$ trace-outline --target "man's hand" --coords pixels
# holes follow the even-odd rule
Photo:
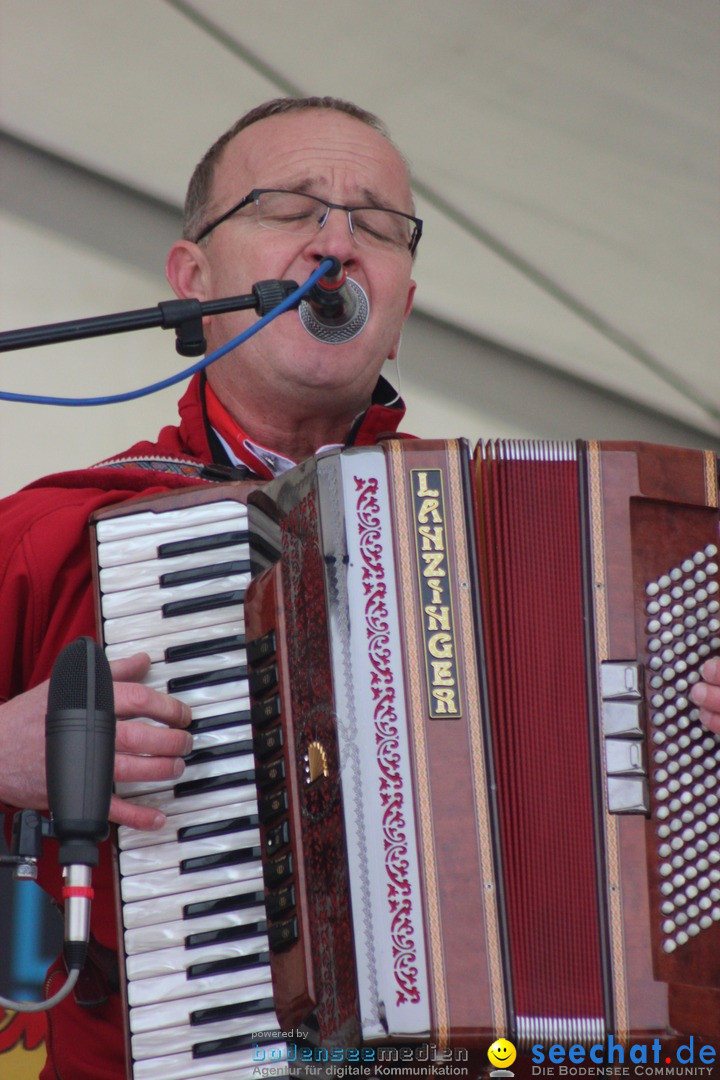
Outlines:
[[[702,723],[712,732],[720,735],[720,659],[709,659],[702,665],[701,672],[703,682],[696,683],[690,691],[690,696],[693,702],[699,709],[699,716]]]
[[[131,781],[169,779],[179,777],[184,769],[183,757],[192,749],[192,737],[184,730],[191,721],[191,709],[178,700],[144,686],[140,681],[150,669],[150,658],[141,653],[111,663],[117,723],[114,777],[116,781]],[[48,805],[45,774],[45,720],[49,682],[45,682],[0,706],[0,800],[20,808],[46,809]],[[110,820],[140,829],[160,828],[165,816],[153,808],[142,807],[113,795],[110,808]],[[144,723],[144,718],[159,721],[163,726]]]

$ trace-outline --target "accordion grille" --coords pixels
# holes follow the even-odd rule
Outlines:
[[[494,718],[493,735],[509,947],[509,964],[516,1014],[523,1015],[596,1017],[604,1015],[600,919],[597,896],[590,737],[585,677],[586,664],[577,463],[487,460],[479,462],[480,540],[489,687]]]

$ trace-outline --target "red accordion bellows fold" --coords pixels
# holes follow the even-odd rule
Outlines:
[[[590,943],[599,941],[591,793],[589,738],[585,684],[584,629],[576,463],[485,461],[482,486],[486,549],[486,639],[490,691],[495,722],[493,729],[503,865],[510,946],[509,960],[517,1014],[552,1017],[604,1015],[600,953]]]

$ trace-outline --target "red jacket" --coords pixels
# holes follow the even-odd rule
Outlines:
[[[88,519],[92,511],[130,498],[208,482],[200,476],[153,470],[146,461],[154,457],[177,459],[180,470],[184,461],[196,475],[195,463],[223,462],[223,453],[207,425],[202,398],[203,377],[195,376],[179,404],[180,425],[164,427],[155,442],[140,442],[110,463],[90,469],[46,477],[0,502],[0,703],[48,678],[60,649],[80,635],[95,635],[94,601],[91,576]],[[40,1080],[120,1080],[125,1074],[120,998],[97,969],[88,964],[83,981],[83,992],[98,1003],[79,1007],[73,993],[49,1014],[48,1059]],[[100,969],[106,959],[108,970],[117,944],[110,844],[101,847],[100,867],[93,873],[92,933],[99,946]],[[368,446],[383,432],[394,432],[404,416],[404,406],[399,398],[386,405],[388,385],[380,381],[373,404],[353,428],[349,442]],[[53,841],[46,841],[39,882],[59,903],[61,880]],[[60,961],[51,968],[49,992],[55,993],[64,980]]]

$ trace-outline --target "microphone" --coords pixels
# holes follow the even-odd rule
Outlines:
[[[366,294],[360,285],[349,277],[337,257],[328,257],[334,265],[309,291],[299,305],[299,313],[302,324],[311,336],[325,343],[340,344],[351,340],[363,330],[369,318],[369,302]]]
[[[70,968],[83,966],[89,939],[91,888],[91,868],[98,865],[98,843],[107,837],[109,830],[108,820],[113,778],[115,740],[114,692],[109,664],[100,646],[91,637],[81,637],[69,644],[58,656],[51,675],[46,720],[46,779],[54,835],[60,841],[58,861],[64,867],[65,931],[65,957]]]

